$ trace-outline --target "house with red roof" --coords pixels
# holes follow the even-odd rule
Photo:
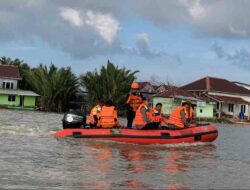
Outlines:
[[[0,107],[19,108],[34,109],[36,105],[36,98],[40,96],[34,92],[25,90],[18,89],[18,81],[21,80],[21,79],[18,66],[10,65],[0,65]]]
[[[229,81],[225,79],[212,77],[206,77],[193,82],[192,82],[181,87],[181,89],[186,90],[193,93],[194,95],[208,99],[216,102],[214,109],[215,112],[218,117],[225,116],[234,118],[238,118],[240,112],[243,112],[245,117],[249,119],[250,113],[250,90],[243,86],[234,82]]]

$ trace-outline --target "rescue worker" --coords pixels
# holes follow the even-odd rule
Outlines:
[[[183,106],[177,107],[176,110],[175,108],[167,121],[169,127],[176,128],[185,128],[190,127],[190,120],[192,118],[188,118],[190,114],[191,102],[187,101],[188,102],[185,102]]]
[[[162,123],[166,123],[167,121],[165,117],[163,116],[162,111],[162,103],[157,103],[155,107],[156,108],[152,108],[149,113],[149,117],[152,122],[156,122],[159,123],[159,127],[163,126],[162,125]]]
[[[189,102],[190,106],[190,109],[189,110],[185,110],[185,116],[188,122],[191,123],[193,122],[194,116],[194,112],[191,102]],[[184,105],[186,104],[185,102]]]
[[[97,105],[94,106],[91,110],[90,114],[88,118],[88,123],[90,127],[97,127],[99,118],[100,116],[101,111],[103,104],[104,104],[102,100],[99,100]]]
[[[102,108],[100,115],[99,122],[99,127],[103,128],[107,128],[120,127],[120,124],[118,120],[117,111],[111,100],[107,100]]]
[[[134,121],[134,128],[137,129],[158,129],[159,127],[159,123],[157,122],[153,122],[150,118],[149,109],[148,107],[149,103],[149,99],[145,98],[142,98],[142,103],[137,110],[136,113]]]
[[[133,120],[134,120],[136,111],[142,102],[142,96],[139,91],[139,84],[137,82],[133,82],[131,85],[131,88],[130,93],[127,97],[127,103],[126,101],[127,109],[127,128],[132,128]]]

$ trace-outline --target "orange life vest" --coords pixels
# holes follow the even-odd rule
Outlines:
[[[133,112],[134,110],[136,113],[136,111],[142,102],[142,100],[141,96],[137,95],[130,94],[127,100],[127,104],[128,104],[133,108]]]
[[[193,119],[194,117],[194,112],[192,107],[190,107],[190,109],[189,114],[187,110],[185,110],[185,115],[186,119]]]
[[[115,126],[116,124],[115,118],[116,120],[117,118],[117,113],[114,106],[103,106],[100,114],[100,127],[105,128],[111,128]]]
[[[134,122],[135,126],[145,126],[147,123],[144,119],[142,114],[141,111],[142,108],[145,108],[148,113],[148,107],[143,103],[142,103],[137,110],[135,116]]]
[[[150,110],[149,115],[151,121],[154,122],[161,122],[163,117],[162,113],[155,108],[154,108]]]
[[[177,107],[172,113],[167,121],[167,123],[174,125],[178,127],[183,128],[184,126],[184,124],[181,117],[181,111],[185,110],[185,107],[183,106],[179,107]]]
[[[90,114],[88,118],[88,123],[90,124],[94,124],[95,122],[94,115],[97,115],[98,120],[99,119],[101,110],[102,109],[100,105],[95,105],[97,106],[94,106],[91,110]]]

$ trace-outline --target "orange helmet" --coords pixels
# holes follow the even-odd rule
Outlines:
[[[131,88],[134,89],[139,89],[139,84],[137,82],[133,82],[131,85]]]

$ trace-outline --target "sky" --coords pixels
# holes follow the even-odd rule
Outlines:
[[[250,0],[244,0],[113,0],[0,0],[0,57],[19,58],[33,67],[43,64],[49,65],[53,63],[59,67],[71,67],[74,73],[78,76],[87,72],[97,70],[109,60],[119,67],[125,67],[132,71],[139,70],[137,81],[167,82],[179,86],[183,85],[207,76],[222,78],[229,80],[250,84]]]

